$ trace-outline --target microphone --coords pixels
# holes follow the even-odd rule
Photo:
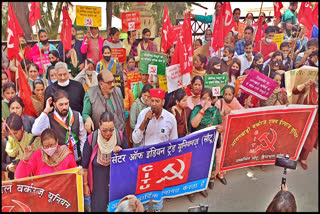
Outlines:
[[[147,122],[145,127],[145,131],[146,130],[150,120],[148,117]],[[151,107],[152,113],[153,115],[154,113],[154,111]]]

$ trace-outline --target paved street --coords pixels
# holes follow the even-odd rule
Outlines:
[[[228,183],[225,187],[219,180],[215,180],[215,185],[213,190],[208,189],[209,198],[204,198],[200,193],[196,193],[195,198],[195,202],[191,203],[186,196],[184,196],[168,200],[165,200],[164,205],[163,212],[170,212],[174,211],[187,212],[188,207],[198,205],[202,203],[209,205],[209,212],[265,212],[266,208],[278,191],[280,185],[283,172],[283,168],[270,165],[266,167],[266,171],[262,171],[260,167],[254,167],[254,169],[245,168],[234,170],[227,172],[226,177]],[[297,205],[297,212],[319,212],[318,202],[319,198],[318,193],[318,150],[314,150],[310,154],[307,161],[308,165],[308,170],[303,170],[299,161],[296,170],[288,170],[287,177],[287,183],[289,191],[291,191],[295,197]]]

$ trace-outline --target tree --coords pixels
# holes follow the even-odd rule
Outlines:
[[[185,13],[187,8],[191,6],[192,3],[190,2],[153,2],[150,7],[149,9],[150,9],[156,25],[156,29],[158,29],[158,27],[162,25],[163,19],[164,6],[166,3],[168,10],[168,12],[172,26],[174,26],[176,23],[176,18],[179,17],[184,17],[184,13]]]
[[[29,13],[28,2],[12,2],[12,7],[17,19],[18,19],[19,22],[21,27],[23,30],[27,40],[31,40],[32,38],[32,33],[33,35],[32,29],[29,23]]]
[[[122,11],[129,11],[131,7],[130,8],[131,4],[128,2],[109,2],[108,0],[107,5],[107,29],[110,29],[112,25],[112,15],[114,15],[118,17],[120,16]]]

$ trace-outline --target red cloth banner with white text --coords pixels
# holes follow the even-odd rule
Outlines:
[[[276,157],[284,157],[287,153],[291,160],[297,160],[313,123],[317,110],[315,105],[289,105],[288,107],[284,106],[271,106],[258,108],[233,111],[227,117],[224,138],[224,142],[222,145],[222,152],[220,170],[225,171],[249,166],[274,164]]]
[[[45,175],[37,176],[14,180],[2,182],[2,212],[83,212],[83,201],[82,176],[78,175],[79,168],[70,169]]]
[[[132,31],[135,30],[139,30],[141,27],[140,15],[139,11],[135,11],[137,12],[132,12],[122,13],[121,17],[122,23],[122,32]]]

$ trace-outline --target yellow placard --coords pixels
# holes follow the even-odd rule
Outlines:
[[[284,34],[282,33],[280,34],[275,34],[273,39],[273,43],[274,41],[277,45],[278,47],[278,51],[280,48],[281,43],[283,43],[284,38]]]
[[[159,88],[164,89],[167,93],[168,89],[167,84],[167,79],[165,75],[158,75]]]
[[[76,25],[79,26],[97,27],[101,27],[102,26],[101,21],[101,16],[102,18],[101,11],[101,7],[82,6],[78,5],[76,7]]]

